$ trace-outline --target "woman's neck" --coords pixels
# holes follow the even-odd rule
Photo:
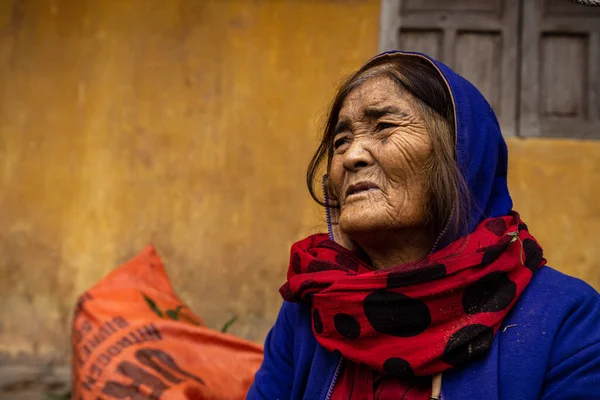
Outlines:
[[[430,232],[423,230],[404,230],[400,232],[391,232],[372,234],[354,241],[358,245],[367,253],[376,269],[384,269],[418,260],[427,256],[431,251],[435,240]]]

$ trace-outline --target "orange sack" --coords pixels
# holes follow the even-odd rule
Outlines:
[[[235,400],[244,398],[263,359],[262,346],[205,327],[202,321],[185,306],[174,292],[160,258],[152,247],[148,247],[135,258],[115,270],[92,288],[80,296],[74,314],[72,333],[73,355],[73,378],[72,399],[130,399],[134,400],[151,399],[171,400],[196,399]]]

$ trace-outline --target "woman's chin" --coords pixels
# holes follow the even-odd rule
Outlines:
[[[380,216],[373,213],[368,210],[359,210],[353,211],[349,210],[342,213],[340,217],[340,229],[344,232],[350,235],[355,234],[360,234],[375,233],[382,224],[379,224]]]

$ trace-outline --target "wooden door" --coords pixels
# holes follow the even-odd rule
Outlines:
[[[382,0],[380,46],[382,50],[397,49],[423,52],[445,63],[474,84],[489,101],[497,115],[505,136],[515,136],[517,129],[517,96],[519,12],[519,0]]]
[[[523,27],[521,77],[520,134],[527,137],[539,137],[600,138],[600,7],[586,7],[563,0],[525,0],[523,4]]]

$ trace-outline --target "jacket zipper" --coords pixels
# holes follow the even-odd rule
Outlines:
[[[341,356],[336,367],[333,378],[328,389],[326,396],[324,400],[330,400],[331,397],[340,372],[343,360],[343,356],[342,358]]]
[[[328,389],[326,396],[324,400],[330,400],[331,396],[332,396],[335,385],[337,382],[341,368],[343,360],[343,357],[340,357],[334,373],[334,375]],[[440,395],[439,400],[447,400],[443,393],[443,386],[440,390]]]

